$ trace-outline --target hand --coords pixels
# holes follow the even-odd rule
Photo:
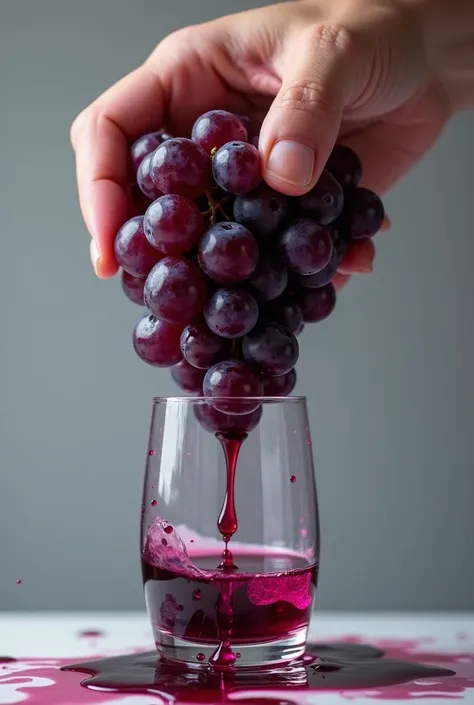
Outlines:
[[[439,135],[451,111],[442,85],[428,71],[418,17],[399,0],[299,0],[218,19],[209,23],[180,30],[162,40],[143,65],[117,83],[80,114],[72,126],[71,137],[76,152],[78,185],[82,212],[91,236],[91,255],[96,273],[102,277],[112,276],[119,269],[114,257],[113,243],[116,232],[128,216],[128,146],[132,140],[165,124],[173,134],[188,134],[195,119],[210,108],[221,108],[248,115],[262,124],[259,147],[266,181],[274,188],[290,196],[305,193],[315,184],[336,140],[353,148],[363,161],[364,173],[363,184],[381,195],[422,157]],[[352,246],[341,264],[336,284],[340,287],[351,273],[370,272],[375,252],[371,239]]]

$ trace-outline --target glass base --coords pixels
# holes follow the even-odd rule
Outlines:
[[[255,644],[241,644],[232,642],[232,649],[237,657],[233,668],[261,669],[283,666],[304,656],[308,628],[303,628],[283,639]],[[218,643],[211,645],[204,643],[195,642],[180,638],[158,631],[156,645],[158,651],[161,656],[171,661],[183,663],[189,666],[207,667],[211,657],[218,647]]]

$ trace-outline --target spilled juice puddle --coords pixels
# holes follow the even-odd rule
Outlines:
[[[302,662],[272,673],[233,671],[225,673],[205,668],[186,669],[160,661],[155,652],[132,654],[73,664],[64,659],[24,659],[20,661],[0,659],[0,703],[21,702],[20,694],[27,695],[26,703],[33,705],[102,705],[115,703],[152,705],[160,703],[202,703],[206,705],[229,702],[257,705],[309,705],[315,692],[326,690],[343,692],[345,698],[358,696],[378,700],[433,698],[458,699],[469,689],[474,689],[474,652],[447,653],[420,650],[427,645],[422,641],[378,641],[377,648],[356,642],[355,638],[348,638],[346,642],[327,645],[311,644]]]

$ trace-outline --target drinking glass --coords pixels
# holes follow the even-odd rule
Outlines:
[[[141,532],[141,556],[145,598],[156,645],[163,658],[188,664],[208,664],[218,667],[261,667],[287,663],[303,656],[317,582],[319,557],[319,527],[316,488],[306,401],[303,397],[213,400],[200,397],[154,399],[143,493]]]

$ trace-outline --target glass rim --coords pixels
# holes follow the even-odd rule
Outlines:
[[[152,401],[153,405],[163,403],[174,402],[219,404],[223,402],[239,402],[244,403],[248,402],[271,403],[306,403],[308,397],[304,396],[249,396],[245,397],[241,396],[212,397],[200,396],[177,396],[159,396],[153,397]]]

